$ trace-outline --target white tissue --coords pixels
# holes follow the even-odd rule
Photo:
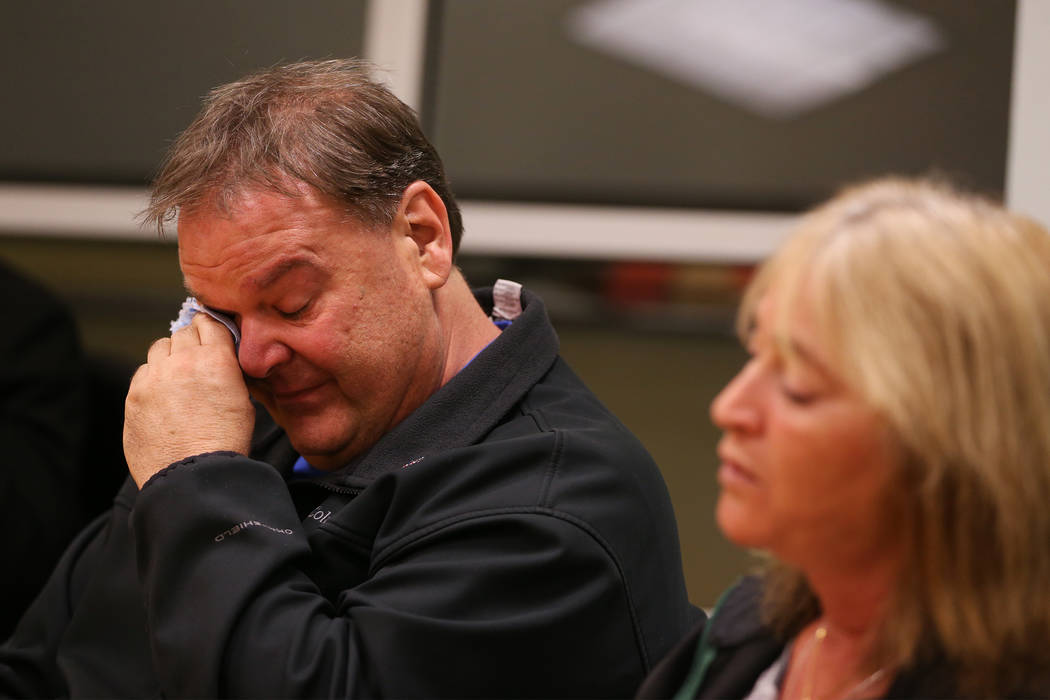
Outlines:
[[[223,324],[233,335],[235,345],[239,343],[240,337],[239,330],[231,318],[225,315],[214,311],[202,305],[193,297],[187,297],[183,303],[176,319],[171,322],[170,329],[172,333],[190,324],[193,317],[198,313],[204,313]]]

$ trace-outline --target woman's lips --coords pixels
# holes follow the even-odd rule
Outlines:
[[[739,461],[731,457],[720,452],[719,455],[720,463],[717,474],[717,478],[720,485],[725,488],[739,487],[742,486],[753,487],[758,483],[758,479],[754,473],[741,465]]]

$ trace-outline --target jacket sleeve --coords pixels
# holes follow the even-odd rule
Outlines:
[[[638,638],[630,622],[632,614],[617,563],[596,535],[570,518],[541,508],[485,512],[454,518],[409,535],[375,554],[368,577],[329,601],[304,573],[311,551],[281,477],[266,465],[241,457],[209,457],[187,460],[154,477],[142,491],[132,516],[155,661],[165,695],[181,696],[446,697],[631,696],[644,674]]]

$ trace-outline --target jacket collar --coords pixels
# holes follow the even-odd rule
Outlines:
[[[723,667],[712,682],[706,670],[700,681],[698,697],[742,697],[746,695],[758,674],[772,662],[783,648],[762,624],[759,611],[761,596],[761,581],[755,577],[746,577],[725,592],[706,621],[702,621],[661,660],[639,689],[636,699],[676,697],[683,689],[683,685],[699,665],[703,667],[709,665],[702,659],[710,652],[717,654],[734,648],[746,647],[751,650],[738,659],[728,673]]]
[[[318,479],[339,485],[360,486],[386,472],[395,470],[422,457],[452,448],[474,444],[495,427],[498,423],[548,371],[557,359],[558,340],[541,299],[532,293],[521,290],[522,314],[470,363],[397,426],[344,468]],[[474,290],[475,297],[486,313],[491,312],[493,301],[492,288]]]
[[[770,633],[761,618],[762,580],[756,576],[749,576],[742,579],[725,594],[710,620],[711,629],[708,635],[708,642],[717,647],[727,647],[736,646],[758,637],[767,637]]]

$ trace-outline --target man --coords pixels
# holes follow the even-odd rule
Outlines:
[[[275,68],[216,90],[172,150],[155,184],[148,216],[157,223],[177,213],[180,261],[187,288],[207,308],[231,318],[239,332],[239,345],[224,326],[203,314],[152,347],[128,394],[124,441],[131,475],[109,516],[84,532],[0,656],[0,692],[25,695],[168,696],[610,697],[631,695],[651,665],[684,633],[694,614],[686,600],[672,510],[658,471],[640,444],[602,407],[557,356],[557,341],[539,300],[505,281],[475,297],[453,263],[462,225],[440,162],[410,111],[351,61],[328,61]]]

